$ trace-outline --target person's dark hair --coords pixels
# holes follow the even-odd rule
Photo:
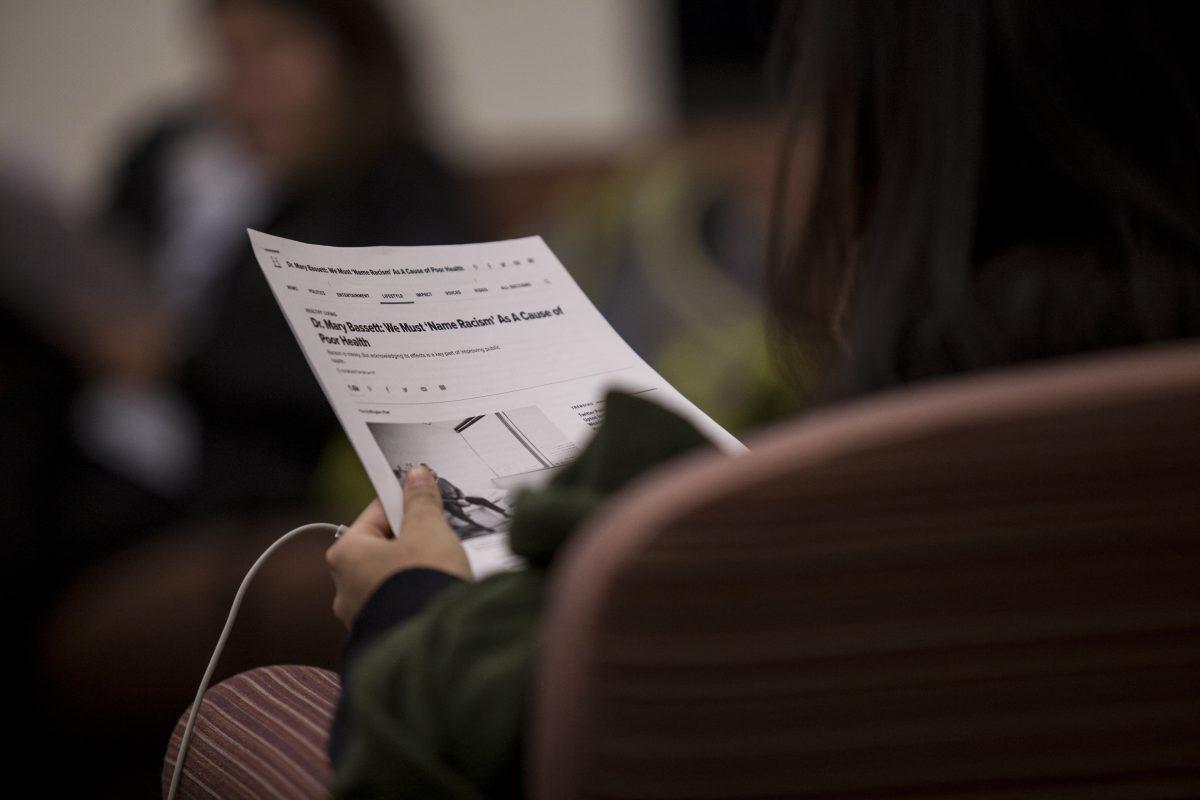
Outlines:
[[[238,4],[254,4],[275,8],[304,20],[329,38],[336,50],[344,70],[349,115],[346,126],[353,144],[369,148],[379,143],[414,138],[414,103],[409,66],[401,46],[403,34],[398,21],[375,0],[207,0],[207,7],[213,12]]]
[[[1200,335],[1200,74],[1193,4],[1070,2],[1031,0],[819,0],[783,10],[778,43],[791,117],[777,193],[769,287],[773,316],[786,361],[835,373],[834,394],[855,393],[948,373],[1026,360]]]

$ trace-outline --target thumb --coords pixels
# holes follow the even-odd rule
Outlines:
[[[407,472],[403,487],[403,498],[404,516],[406,520],[410,517],[426,519],[433,515],[440,519],[442,515],[442,500],[435,473],[423,464],[412,466]]]

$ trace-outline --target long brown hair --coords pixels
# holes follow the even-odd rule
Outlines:
[[[410,67],[402,44],[405,33],[398,18],[386,12],[377,0],[207,0],[208,10],[215,11],[240,3],[258,4],[274,8],[304,20],[327,37],[332,44],[343,68],[348,115],[344,125],[344,144],[347,151],[370,152],[385,143],[404,142],[413,143],[419,135]]]
[[[791,115],[789,141],[779,172],[769,285],[772,314],[786,362],[834,372],[836,394],[861,392],[937,375],[1024,360],[1200,335],[1200,82],[1194,37],[1196,14],[1191,4],[1070,2],[1026,0],[817,0],[786,8],[780,22],[778,43]],[[797,191],[796,164],[811,166],[810,192]]]

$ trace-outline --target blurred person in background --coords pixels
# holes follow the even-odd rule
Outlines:
[[[395,29],[380,8],[368,0],[205,0],[201,7],[213,55],[210,81],[198,103],[170,115],[139,140],[122,160],[102,223],[105,231],[141,270],[171,322],[161,333],[169,345],[155,376],[141,384],[97,382],[81,404],[77,427],[88,450],[107,473],[79,510],[88,525],[142,531],[161,520],[247,507],[303,502],[310,496],[313,469],[334,428],[333,417],[252,257],[245,231],[247,227],[327,245],[407,244],[462,241],[468,229],[450,175],[422,146]],[[114,503],[122,495],[161,500],[160,515],[141,516],[153,503]]]
[[[1189,5],[995,0],[950,3],[826,0],[783,15],[780,41],[789,70],[787,147],[780,165],[769,297],[781,353],[806,375],[818,371],[830,402],[969,371],[1200,337],[1200,61],[1192,40],[1197,11]],[[442,517],[434,474],[416,467],[406,475],[404,520],[394,540],[378,503],[369,507],[327,554],[337,591],[334,609],[350,630],[341,706],[332,731],[335,797],[521,797],[533,667],[547,575],[572,531],[611,494],[666,458],[704,443],[699,433],[666,411],[638,398],[613,393],[595,441],[544,489],[519,497],[512,526],[512,550],[528,559],[530,568],[473,582],[461,545]]]
[[[394,21],[372,0],[201,0],[196,11],[212,55],[209,80],[196,101],[161,120],[122,157],[100,225],[102,236],[140,278],[156,309],[153,350],[137,373],[93,369],[70,414],[83,456],[65,478],[59,526],[79,543],[66,557],[74,567],[89,567],[62,598],[44,636],[49,701],[67,727],[92,745],[97,770],[153,788],[161,742],[203,663],[248,555],[311,513],[321,457],[335,440],[335,420],[251,254],[246,227],[329,246],[452,243],[473,239],[454,179],[423,145]],[[328,590],[313,580],[321,568],[319,555],[299,550],[295,570],[281,562],[257,597],[291,606],[291,620],[235,643],[231,666],[273,658],[335,660],[336,630],[327,620]],[[118,748],[100,746],[119,730]],[[280,605],[264,618],[285,616]],[[151,319],[129,307],[133,320]]]
[[[32,558],[60,559],[68,544],[50,540],[57,530],[25,525],[31,519],[45,519],[48,511],[61,501],[64,475],[70,472],[64,453],[71,452],[72,438],[63,423],[78,383],[91,375],[119,376],[122,381],[137,382],[158,368],[163,320],[157,306],[142,282],[80,229],[49,191],[42,177],[9,161],[0,161],[0,326],[6,332],[0,345],[0,415],[5,431],[0,440],[0,468],[9,482],[0,500],[0,525],[10,532],[10,563],[27,569]]]
[[[77,461],[67,420],[72,396],[87,375],[106,374],[136,382],[157,359],[159,322],[157,308],[138,280],[86,236],[48,192],[43,177],[12,161],[0,163],[0,360],[0,469],[5,481],[0,494],[0,528],[6,533],[6,555],[2,562],[9,629],[7,673],[23,691],[15,692],[7,707],[9,722],[22,729],[35,727],[42,714],[36,692],[27,691],[38,680],[34,643],[41,614],[91,545],[75,532],[54,524]],[[32,765],[19,746],[10,775],[19,776]]]

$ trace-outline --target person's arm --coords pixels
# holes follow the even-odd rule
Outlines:
[[[461,577],[436,569],[425,567],[413,567],[396,573],[385,579],[368,599],[353,621],[343,650],[340,673],[342,686],[346,687],[351,673],[369,647],[391,630],[406,623],[424,609],[432,599],[451,586],[465,582]],[[340,761],[347,735],[344,693],[339,700],[330,732],[329,749],[331,759],[335,765]]]
[[[413,567],[396,573],[385,579],[368,599],[353,621],[344,647],[341,672],[343,681],[364,650],[390,629],[407,621],[425,608],[432,599],[450,586],[464,582],[461,577],[436,569],[425,567]]]
[[[444,519],[440,494],[434,473],[421,464],[408,471],[404,486],[404,517],[398,537],[391,538],[387,520],[378,499],[368,506],[342,537],[329,548],[326,556],[336,588],[333,611],[350,631],[343,655],[341,674],[343,687],[359,658],[379,638],[419,613],[432,599],[447,588],[473,578],[463,545]],[[331,732],[330,753],[336,764],[344,741],[344,702],[339,704]]]
[[[526,568],[443,590],[405,623],[391,628],[360,653],[344,688],[331,749],[335,767],[332,791],[334,797],[410,796],[428,798],[523,798],[522,768],[546,580],[557,551],[608,498],[650,470],[707,442],[687,421],[642,398],[613,393],[605,397],[605,422],[581,454],[539,490],[527,490],[517,498],[509,536],[513,552],[527,562]],[[444,521],[434,497],[435,524],[440,531]],[[410,577],[403,572],[388,580],[407,583]],[[358,617],[365,620],[370,613],[365,604]]]

